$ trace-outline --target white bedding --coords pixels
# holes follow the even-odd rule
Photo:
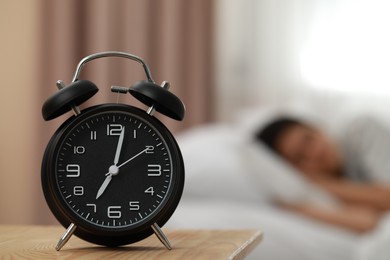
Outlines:
[[[327,194],[306,182],[294,170],[280,161],[262,147],[248,140],[248,132],[241,126],[226,124],[219,124],[206,126],[191,130],[179,136],[178,141],[184,157],[186,172],[186,182],[182,201],[167,226],[177,228],[215,228],[222,229],[253,228],[263,230],[265,239],[247,259],[357,259],[361,260],[372,259],[390,259],[389,253],[383,248],[390,244],[390,224],[385,221],[377,231],[361,236],[324,224],[310,220],[276,208],[269,202],[273,198],[278,197],[288,200],[300,200],[307,199],[330,207],[337,205],[336,201]]]

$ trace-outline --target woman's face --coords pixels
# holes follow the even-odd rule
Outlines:
[[[329,140],[324,134],[313,128],[302,125],[294,125],[284,131],[276,143],[276,150],[285,158],[296,167],[307,174],[336,174],[340,173],[342,166],[342,161],[340,153],[336,145]]]

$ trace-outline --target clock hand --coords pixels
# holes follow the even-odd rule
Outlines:
[[[117,175],[119,172],[119,167],[117,167],[117,166],[119,159],[124,138],[125,127],[123,127],[119,138],[116,150],[114,161],[114,165],[111,165],[109,169],[109,172],[105,175],[107,176],[103,183],[99,189],[97,193],[96,198],[97,199],[101,196],[107,187],[110,182],[112,178],[112,175]]]
[[[117,165],[119,160],[120,155],[123,142],[124,138],[125,127],[123,127],[119,138],[116,151],[114,161],[114,165]]]
[[[146,148],[140,152],[129,159],[118,166],[114,165],[110,166],[109,171],[106,175],[106,178],[103,183],[99,189],[97,193],[96,199],[98,199],[103,193],[107,187],[110,182],[111,182],[112,178],[113,175],[117,175],[119,172],[119,168],[133,160],[142,154],[146,152],[149,148]],[[123,134],[123,131],[122,132]]]
[[[101,196],[107,187],[110,182],[112,178],[112,174],[110,173],[109,172],[103,183],[99,189],[97,193],[96,198],[97,199]]]
[[[146,152],[149,148],[147,148],[143,150],[129,159],[118,166],[118,168],[120,168],[134,159],[140,155]],[[107,173],[106,175],[108,175]]]

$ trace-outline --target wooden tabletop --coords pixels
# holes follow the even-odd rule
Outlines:
[[[114,248],[109,248],[96,245],[86,242],[73,235],[66,245],[59,251],[55,251],[55,246],[65,230],[62,226],[18,226],[0,225],[0,258],[15,259],[21,258],[34,259],[109,259],[115,258],[122,259],[236,259],[242,259],[261,241],[262,233],[257,230],[184,230],[164,229],[164,232],[171,242],[173,249],[168,251],[160,242],[157,237],[153,235],[142,241],[126,246]]]

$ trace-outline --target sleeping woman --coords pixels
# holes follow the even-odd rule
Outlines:
[[[291,118],[279,118],[258,131],[256,138],[302,173],[307,180],[335,197],[340,203],[339,207],[331,209],[308,203],[295,203],[277,202],[284,208],[314,219],[339,226],[360,233],[366,232],[375,228],[384,213],[390,209],[390,181],[385,185],[374,171],[378,169],[378,164],[383,164],[382,171],[390,168],[390,154],[380,154],[389,139],[390,134],[383,126],[372,120],[362,120],[356,124],[351,126],[342,141],[337,143],[333,141],[320,130],[302,121]],[[385,150],[390,151],[390,147],[386,146]],[[390,179],[390,171],[386,177]],[[386,175],[383,171],[379,174]],[[377,154],[372,155],[376,150]]]

